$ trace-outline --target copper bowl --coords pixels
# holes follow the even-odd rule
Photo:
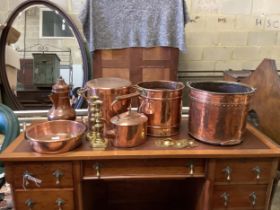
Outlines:
[[[83,136],[86,130],[86,126],[82,123],[74,121],[68,120],[57,120],[53,121],[50,121],[36,124],[32,126],[27,128],[25,132],[25,136],[29,141],[33,150],[39,153],[47,153],[51,154],[62,153],[69,151],[75,148],[81,144]]]

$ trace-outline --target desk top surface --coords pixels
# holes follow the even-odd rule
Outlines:
[[[192,148],[184,148],[180,149],[174,148],[164,148],[156,146],[155,142],[160,138],[148,137],[146,144],[131,148],[117,148],[110,146],[104,151],[93,150],[90,146],[89,142],[83,140],[82,145],[72,151],[60,154],[41,154],[33,152],[29,144],[29,142],[24,139],[24,135],[22,134],[4,151],[0,155],[0,160],[5,161],[34,161],[77,160],[104,159],[130,159],[153,158],[234,158],[264,157],[280,157],[280,147],[269,139],[268,137],[252,126],[248,123],[246,132],[244,136],[244,140],[241,144],[233,146],[216,146],[196,141],[197,146]],[[183,118],[179,135],[172,137],[174,139],[189,138],[187,127],[187,119]]]

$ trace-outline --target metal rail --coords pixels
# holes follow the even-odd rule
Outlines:
[[[25,124],[27,126],[34,122],[43,121],[47,120],[47,118],[48,110],[16,110],[18,111],[14,111],[15,115],[17,116],[19,121],[21,130],[22,130]],[[87,119],[88,110],[86,109],[76,109],[77,120],[81,120],[82,121]],[[182,112],[183,116],[188,116],[189,108],[190,107],[183,107]],[[137,108],[132,108],[132,110],[137,111]]]

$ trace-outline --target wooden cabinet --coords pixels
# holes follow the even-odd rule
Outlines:
[[[33,53],[33,85],[37,87],[49,87],[53,85],[56,81],[58,78],[60,74],[60,60],[57,54]]]
[[[271,179],[275,176],[277,161],[270,158],[258,159],[243,159],[234,159],[212,160],[214,166],[213,187],[213,210],[220,209],[242,209],[246,210],[253,209],[267,209],[269,205],[269,197],[267,194],[271,189],[272,184]]]
[[[72,162],[25,162],[23,163],[19,163],[9,168],[11,176],[10,178],[13,180],[13,187],[14,201],[16,209],[25,210],[61,209],[66,210],[74,210],[74,185],[72,173]]]
[[[134,84],[142,81],[159,80],[177,80],[177,74],[179,51],[177,48],[167,47],[156,47],[152,48],[131,48],[112,50],[96,50],[93,55],[93,78],[104,77],[118,77],[129,80]]]
[[[33,190],[15,190],[14,193],[14,198],[16,209],[25,210],[44,210],[51,209],[55,210],[56,209],[71,210],[75,210],[74,205],[74,199],[73,190],[71,189],[43,189],[37,190],[39,189],[35,189]]]
[[[37,154],[33,152],[22,134],[0,155],[0,160],[4,161],[7,181],[11,184],[15,208],[17,210],[47,210],[51,209],[82,210],[105,210],[110,209],[119,210],[168,210],[172,209],[181,210],[269,210],[271,195],[272,184],[276,174],[280,150],[270,139],[249,124],[242,144],[229,147],[214,146],[196,142],[198,147],[178,149],[156,147],[155,143],[159,138],[149,138],[146,144],[137,147],[126,149],[119,149],[110,147],[105,151],[93,151],[86,139],[81,146],[75,150],[64,154]],[[180,134],[173,138],[181,138],[187,136],[187,120],[183,118]]]

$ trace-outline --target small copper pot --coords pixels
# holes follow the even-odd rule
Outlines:
[[[216,81],[202,81],[198,82],[188,82],[187,85],[190,89],[189,100],[190,98],[189,125],[189,134],[197,139],[207,143],[219,145],[235,145],[241,143],[243,135],[245,131],[246,123],[246,119],[249,107],[250,100],[255,91],[255,89],[244,84],[234,82]]]
[[[115,147],[132,147],[137,146],[146,142],[147,130],[147,117],[143,114],[129,111],[116,116],[114,116],[111,120],[112,125],[113,123],[113,128],[112,132],[114,136],[112,142]]]

